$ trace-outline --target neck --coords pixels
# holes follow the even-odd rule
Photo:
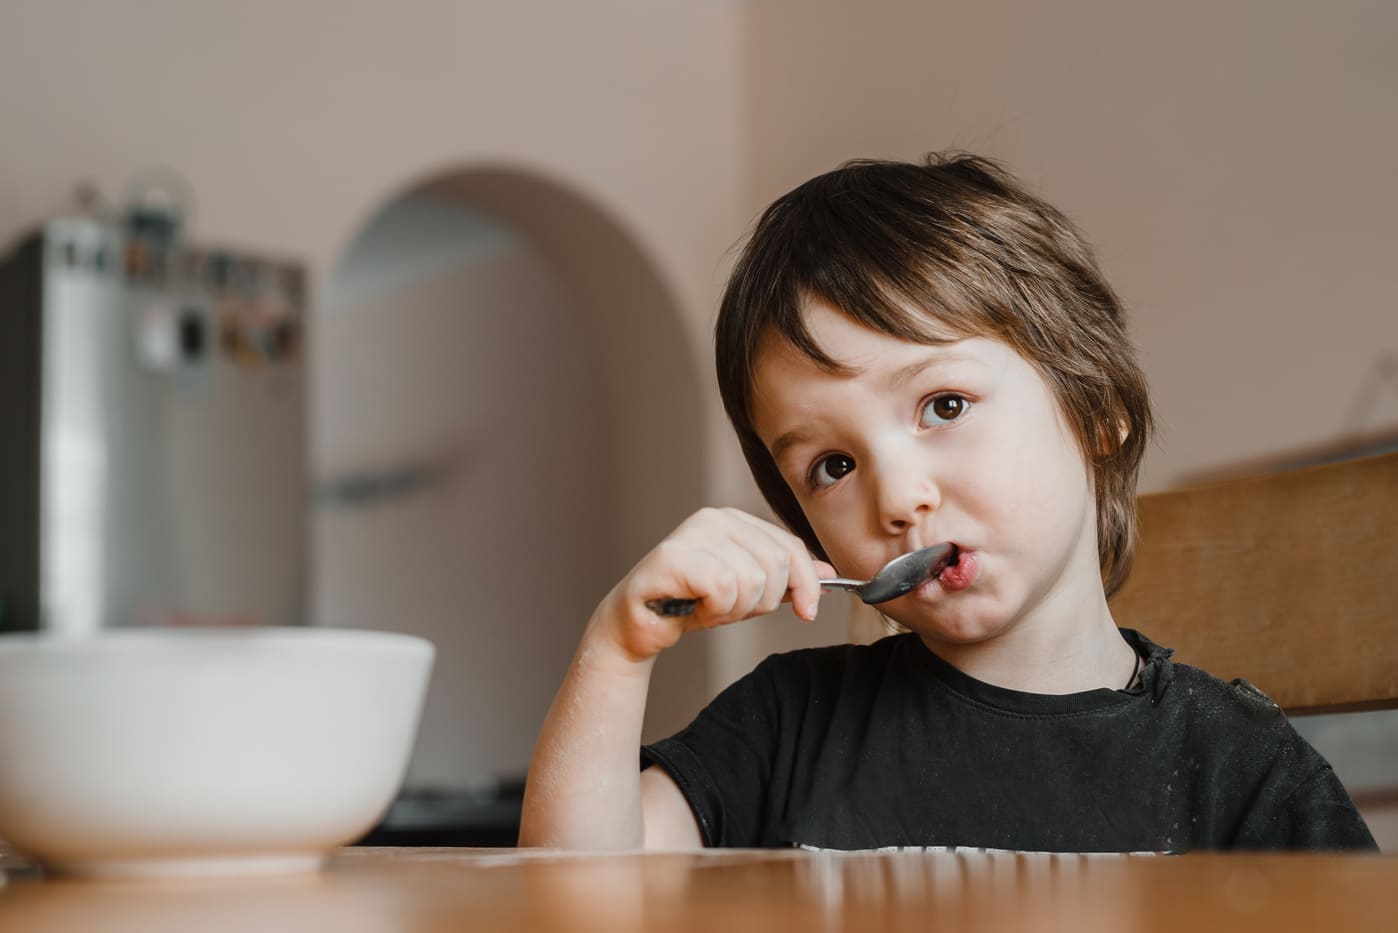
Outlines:
[[[922,636],[929,649],[969,676],[996,686],[1025,692],[1045,694],[1066,694],[1101,688],[1120,689],[1126,686],[1135,666],[1134,651],[1121,636],[1100,589],[1097,599],[1070,612],[1043,611],[1034,618],[1020,620],[993,637],[971,644],[944,642]]]

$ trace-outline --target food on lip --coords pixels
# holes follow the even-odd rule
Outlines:
[[[937,579],[944,589],[951,591],[961,590],[970,586],[975,580],[978,574],[978,562],[974,554],[965,551],[958,548],[955,554],[955,561],[947,565]]]

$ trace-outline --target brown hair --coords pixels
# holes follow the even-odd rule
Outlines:
[[[1146,384],[1125,330],[1123,306],[1101,272],[1087,243],[1064,214],[1030,193],[995,162],[971,154],[932,154],[921,164],[858,159],[808,181],[774,202],[762,215],[734,267],[721,302],[715,337],[717,375],[723,402],[759,488],[780,519],[820,557],[826,553],[751,422],[749,411],[755,360],[763,340],[776,335],[823,367],[839,368],[806,331],[801,309],[808,300],[820,298],[864,326],[901,339],[931,344],[977,335],[999,339],[1036,367],[1054,393],[1094,474],[1099,558],[1108,596],[1126,580],[1135,546],[1137,473],[1153,425]]]

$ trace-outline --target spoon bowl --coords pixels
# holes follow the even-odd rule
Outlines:
[[[959,554],[955,545],[943,542],[900,555],[887,563],[868,582],[843,578],[823,579],[821,583],[823,589],[842,589],[855,593],[864,603],[872,605],[889,601],[905,594],[929,579],[939,576],[943,570],[957,562]]]

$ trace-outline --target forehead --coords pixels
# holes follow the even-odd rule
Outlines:
[[[853,377],[875,370],[887,371],[917,364],[931,357],[948,361],[959,359],[974,360],[985,354],[967,348],[989,341],[977,339],[974,334],[956,333],[928,315],[908,315],[917,320],[915,332],[910,325],[905,334],[885,331],[881,324],[865,324],[821,299],[802,301],[798,321],[784,327],[770,326],[764,330],[752,356],[754,389],[771,382],[774,371],[795,372],[816,371],[834,377]]]
[[[1009,346],[989,338],[971,337],[930,344],[900,338],[866,327],[828,306],[813,305],[805,311],[807,331],[823,359],[815,357],[774,331],[765,335],[754,358],[750,410],[753,427],[768,447],[794,423],[827,418],[838,410],[874,402],[880,397],[905,391],[909,385],[928,377],[961,380],[994,376],[1036,379],[1029,366]]]

